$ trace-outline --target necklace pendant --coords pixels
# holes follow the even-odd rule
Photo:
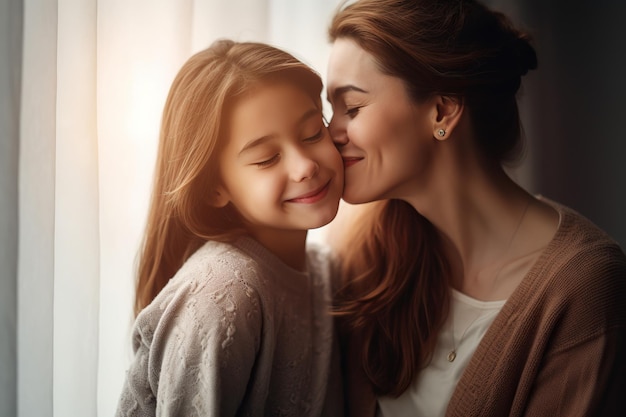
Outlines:
[[[448,362],[452,362],[454,361],[456,357],[456,353],[455,350],[451,350],[453,351],[450,351],[447,357]]]

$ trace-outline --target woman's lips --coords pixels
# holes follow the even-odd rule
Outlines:
[[[327,194],[329,190],[330,180],[321,187],[313,191],[292,199],[287,200],[287,202],[294,203],[300,203],[309,204],[317,202],[324,198]]]
[[[344,156],[343,155],[342,160],[343,158],[344,168],[347,168],[357,163],[363,159],[362,157],[354,157]]]

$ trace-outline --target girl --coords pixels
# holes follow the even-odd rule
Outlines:
[[[313,416],[337,414],[341,409],[341,391],[327,382],[337,380],[333,351],[333,324],[327,312],[333,266],[326,252],[318,248],[305,249],[307,229],[320,227],[334,219],[343,187],[343,164],[323,121],[320,94],[322,86],[319,75],[287,53],[264,44],[221,41],[188,59],[174,80],[164,109],[154,188],[138,272],[133,339],[134,356],[119,403],[117,416],[219,416],[250,415]]]
[[[328,96],[335,112],[329,127],[346,163],[344,199],[351,203],[381,202],[367,208],[356,226],[340,235],[345,243],[340,248],[348,281],[338,300],[338,312],[346,319],[349,405],[352,416],[429,416],[626,416],[623,396],[626,377],[626,256],[615,242],[580,214],[551,200],[529,194],[507,176],[501,164],[512,159],[519,147],[520,125],[516,96],[523,75],[537,66],[536,54],[526,35],[514,28],[508,19],[473,0],[357,0],[335,14],[329,31],[333,44],[328,70]]]

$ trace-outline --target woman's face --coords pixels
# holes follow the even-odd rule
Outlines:
[[[432,162],[430,157],[435,141],[432,128],[433,106],[429,99],[420,104],[410,99],[402,79],[381,73],[373,57],[349,38],[339,38],[334,42],[329,62],[327,78],[328,84],[327,94],[333,110],[333,116],[329,126],[331,134],[342,155],[345,171],[344,201],[355,204],[390,198],[406,199],[411,197],[427,179]]]

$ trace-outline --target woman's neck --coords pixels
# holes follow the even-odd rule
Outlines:
[[[444,243],[444,247],[452,269],[452,285],[461,291],[482,299],[489,299],[494,295],[490,291],[497,288],[493,285],[502,266],[510,259],[527,249],[527,245],[520,245],[512,241],[519,239],[521,234],[520,229],[526,225],[531,204],[535,199],[513,181],[500,167],[488,169],[478,163],[473,166],[465,160],[465,165],[453,164],[437,171],[443,174],[439,177],[435,176],[425,189],[417,193],[410,203],[438,229]]]

